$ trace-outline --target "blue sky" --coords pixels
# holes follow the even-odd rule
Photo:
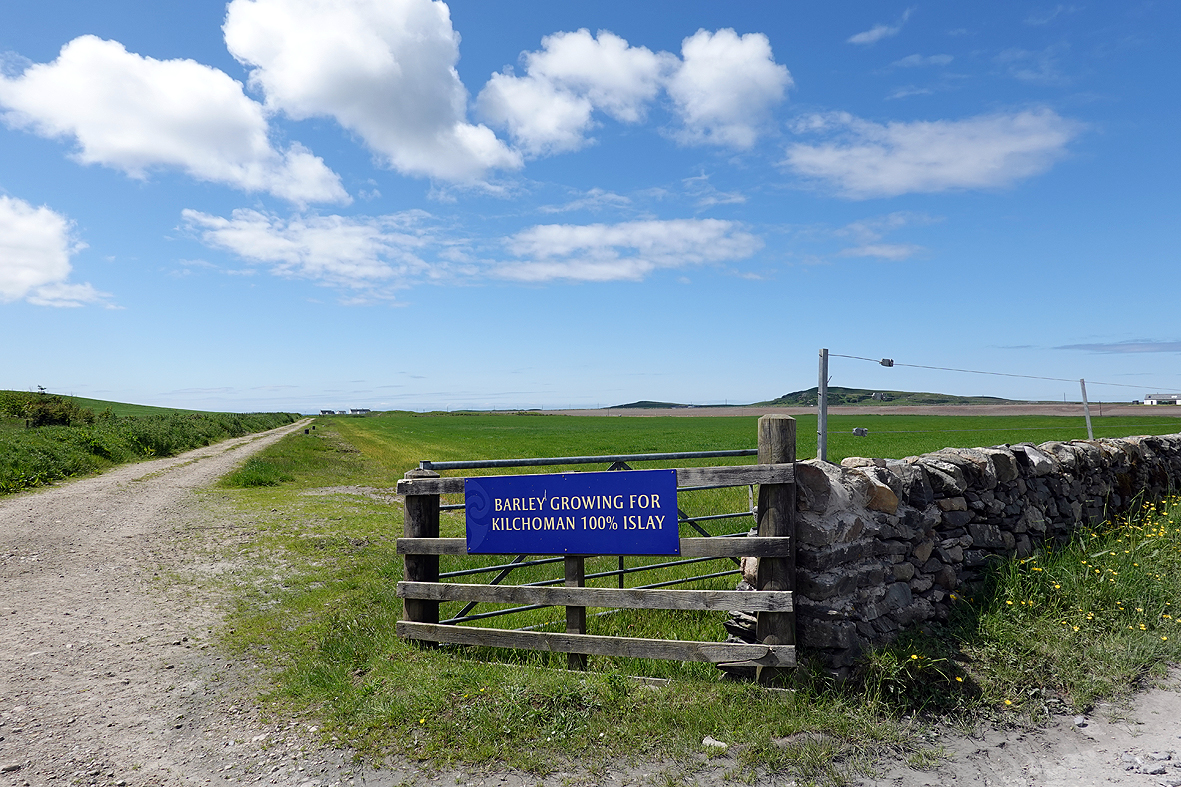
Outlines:
[[[815,385],[817,349],[900,362],[1125,384],[1087,387],[1092,398],[1110,401],[1181,389],[1178,301],[1178,7],[1177,3],[583,3],[398,0],[244,0],[178,3],[49,1],[0,5],[0,388],[56,390],[111,400],[221,410],[411,409],[606,406],[643,398],[694,403],[753,402]],[[958,374],[833,359],[831,384],[1047,399],[1077,396],[1077,386],[1053,381]]]

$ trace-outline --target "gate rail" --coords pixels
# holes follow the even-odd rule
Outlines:
[[[398,482],[397,492],[405,496],[404,537],[397,540],[397,551],[405,557],[404,579],[396,589],[404,604],[403,620],[397,624],[397,633],[404,638],[454,644],[566,652],[570,668],[585,668],[587,655],[702,661],[728,666],[762,668],[788,668],[796,666],[794,596],[795,574],[795,420],[787,416],[772,415],[760,417],[758,451],[692,452],[685,454],[650,454],[475,462],[424,462]],[[606,462],[618,464],[628,461],[757,454],[759,465],[676,468],[677,490],[759,485],[757,513],[759,536],[680,538],[681,555],[687,563],[720,558],[759,557],[756,592],[712,590],[669,590],[651,586],[640,588],[586,588],[585,555],[571,555],[534,561],[518,556],[511,564],[448,573],[442,577],[500,570],[501,574],[490,584],[440,583],[439,555],[467,555],[465,538],[439,538],[440,495],[464,492],[464,477],[440,477],[435,470]],[[590,635],[585,632],[587,606],[629,609],[719,610],[748,612],[757,616],[756,643],[696,642]],[[454,625],[460,622],[546,606],[566,607],[566,634]],[[564,578],[521,585],[500,585],[498,580],[518,566],[563,561]],[[452,601],[468,602],[462,614],[450,620],[439,622],[439,603]],[[476,603],[522,604],[526,606],[475,615],[465,615]],[[630,573],[650,567],[622,568],[618,571],[598,572],[590,577]],[[687,516],[678,518],[704,532]]]

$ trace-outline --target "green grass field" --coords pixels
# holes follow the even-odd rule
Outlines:
[[[67,396],[79,406],[92,410],[97,414],[107,409],[117,416],[136,416],[159,415],[174,413],[204,413],[209,411],[201,411],[178,408],[171,408],[127,403],[73,396]]]
[[[625,418],[510,415],[389,413],[363,418],[319,418],[311,435],[293,434],[261,453],[245,478],[228,477],[209,500],[237,525],[232,543],[207,547],[240,567],[227,590],[235,601],[224,638],[234,654],[268,668],[263,700],[268,712],[312,718],[330,735],[373,754],[393,751],[439,764],[504,762],[542,774],[560,766],[569,751],[584,751],[590,768],[614,758],[671,758],[692,763],[705,735],[736,744],[738,775],[761,769],[791,774],[801,783],[840,784],[865,771],[876,756],[899,751],[920,764],[936,757],[918,733],[931,723],[1042,719],[1049,708],[1081,711],[1100,697],[1118,696],[1181,651],[1171,633],[1170,600],[1181,593],[1181,516],[1157,513],[1087,535],[1060,553],[1001,568],[977,597],[962,600],[949,624],[911,635],[865,659],[853,681],[839,688],[813,673],[788,693],[720,681],[716,669],[704,664],[592,658],[588,673],[563,672],[564,656],[456,647],[422,648],[397,639],[393,629],[402,609],[394,590],[403,570],[394,545],[402,527],[402,510],[386,495],[417,461],[717,449],[755,446],[756,418]],[[1081,437],[1081,418],[834,417],[831,456],[899,457],[940,448]],[[723,640],[720,613],[619,613],[590,618],[590,633]],[[680,503],[691,515],[748,509],[747,489],[683,494]],[[1171,433],[1177,420],[1149,417],[1096,423],[1097,434]],[[476,625],[519,627],[560,621],[560,608],[482,621]],[[560,564],[522,569],[506,582],[519,583],[560,575]],[[814,453],[815,419],[799,419],[799,455]],[[481,565],[495,557],[443,557],[442,571]],[[443,514],[443,535],[463,535],[460,513]],[[714,532],[743,531],[753,523],[750,517],[710,525]],[[664,688],[645,687],[625,677],[640,674],[671,679]],[[664,577],[729,567],[720,561],[668,571]],[[731,588],[737,578],[729,576],[681,586]],[[836,434],[856,426],[870,428],[868,439]],[[628,577],[629,587],[647,582],[642,574]],[[1092,578],[1101,563],[1103,584]]]

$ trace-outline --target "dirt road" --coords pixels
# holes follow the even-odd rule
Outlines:
[[[2,784],[109,784],[120,785],[229,783],[240,780],[245,770],[286,775],[286,782],[339,781],[345,769],[306,765],[281,734],[260,724],[250,702],[233,696],[234,668],[207,645],[217,617],[211,604],[169,596],[175,588],[162,578],[182,557],[172,553],[174,531],[201,518],[201,507],[192,490],[208,485],[250,454],[306,424],[302,422],[259,435],[241,438],[169,458],[120,467],[105,474],[0,501],[0,765]]]
[[[231,663],[210,641],[221,619],[216,599],[190,594],[191,586],[177,579],[200,561],[177,535],[218,526],[198,492],[254,452],[304,425],[300,423],[170,458],[121,467],[99,476],[0,500],[0,785],[182,785],[271,784],[301,786],[418,784],[519,786],[526,785],[694,783],[724,785],[735,762],[728,757],[688,763],[625,764],[592,773],[559,772],[542,779],[514,772],[423,772],[412,763],[391,762],[378,772],[354,764],[349,753],[324,745],[315,727],[305,722],[263,720],[253,702],[251,665]],[[1181,783],[1179,759],[1153,760],[1181,747],[1181,696],[1171,690],[1142,695],[1130,714],[1146,724],[1107,724],[1100,715],[1079,729],[1068,719],[1047,731],[1025,735],[992,732],[980,740],[954,737],[941,741],[955,757],[936,771],[918,772],[887,763],[873,785],[1080,785]],[[758,784],[791,785],[784,777],[759,777]]]

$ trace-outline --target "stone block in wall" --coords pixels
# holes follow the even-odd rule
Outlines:
[[[1031,474],[1036,477],[1046,476],[1054,471],[1055,463],[1046,455],[1033,446],[1025,444],[1014,447],[1015,451],[1020,450],[1019,456],[1024,458],[1024,464],[1026,464]]]
[[[914,623],[931,619],[934,615],[934,608],[930,601],[924,598],[915,598],[911,604],[894,612],[890,613],[889,617],[902,627],[910,626]]]
[[[936,504],[942,512],[957,511],[964,511],[968,510],[968,503],[964,496],[955,496],[957,497],[946,498],[937,500]]]
[[[847,594],[859,588],[876,586],[881,584],[887,575],[893,576],[892,568],[881,562],[875,561],[854,567],[847,567],[841,571],[809,572],[799,572],[797,576],[797,587],[800,593],[815,601],[820,601]]]
[[[821,513],[827,510],[832,493],[832,486],[828,476],[823,469],[815,464],[801,462],[796,465],[795,476],[797,491],[797,510]]]
[[[797,518],[797,535],[801,546],[823,547],[836,543],[847,543],[857,540],[865,530],[865,524],[861,517],[849,512],[834,516],[823,517],[809,512],[801,512]]]
[[[926,472],[933,490],[936,497],[951,497],[961,495],[967,488],[967,483],[961,468],[945,460],[924,458],[920,460],[920,464]]]
[[[890,487],[875,480],[871,480],[871,485],[869,499],[865,505],[868,509],[894,515],[897,509],[899,501],[897,496]]]
[[[949,548],[938,547],[937,552],[939,559],[945,563],[952,564],[957,564],[963,561],[963,548],[957,545]]]
[[[1072,472],[1078,469],[1079,462],[1077,453],[1074,447],[1068,443],[1057,441],[1051,441],[1040,445],[1039,448],[1042,452],[1051,456],[1066,470]]]
[[[1015,553],[1017,558],[1025,558],[1030,556],[1033,552],[1033,546],[1031,541],[1027,534],[1021,534],[1016,538]]]
[[[875,556],[881,551],[876,541],[870,540],[861,540],[851,543],[838,543],[816,549],[797,551],[797,563],[802,568],[819,572],[827,571],[838,566],[859,562]]]
[[[915,546],[912,553],[915,559],[921,564],[926,562],[930,557],[935,545],[933,540],[927,540],[920,543]]]
[[[914,593],[923,593],[930,589],[933,585],[933,578],[929,575],[918,574],[910,580],[909,585]]]
[[[934,583],[948,590],[953,590],[957,585],[957,577],[954,568],[950,565],[946,565],[934,574]]]
[[[973,520],[974,516],[972,511],[948,511],[943,514],[942,521],[945,527],[952,528],[958,528],[963,527]]]
[[[901,608],[910,604],[913,599],[912,591],[910,585],[905,582],[895,582],[888,586],[882,602],[885,608],[892,611]]]
[[[921,509],[931,504],[935,498],[930,481],[924,469],[919,465],[903,461],[888,461],[885,470],[898,479],[899,487],[897,491],[901,500],[905,501],[914,508]]]
[[[893,575],[895,580],[899,581],[908,582],[914,577],[916,570],[913,564],[908,562],[901,562],[893,566]]]
[[[969,448],[944,449],[944,451],[955,457],[952,461],[966,471],[966,476],[969,486],[981,490],[990,490],[996,487],[998,483],[998,478],[994,464],[989,455],[979,449]]]
[[[803,629],[802,644],[807,647],[844,649],[851,648],[857,641],[857,632],[855,624],[850,621],[828,621],[818,620],[812,622]]]
[[[986,549],[1001,549],[1005,548],[1005,541],[1001,530],[997,526],[981,523],[972,523],[968,527],[974,546]]]
[[[982,550],[977,549],[975,550],[965,550],[964,557],[964,565],[970,567],[977,567],[985,565],[987,561],[987,553]]]
[[[1018,468],[1016,459],[1011,450],[999,448],[978,449],[989,458],[993,465],[994,472],[999,483],[1008,483],[1016,480],[1018,476]]]

